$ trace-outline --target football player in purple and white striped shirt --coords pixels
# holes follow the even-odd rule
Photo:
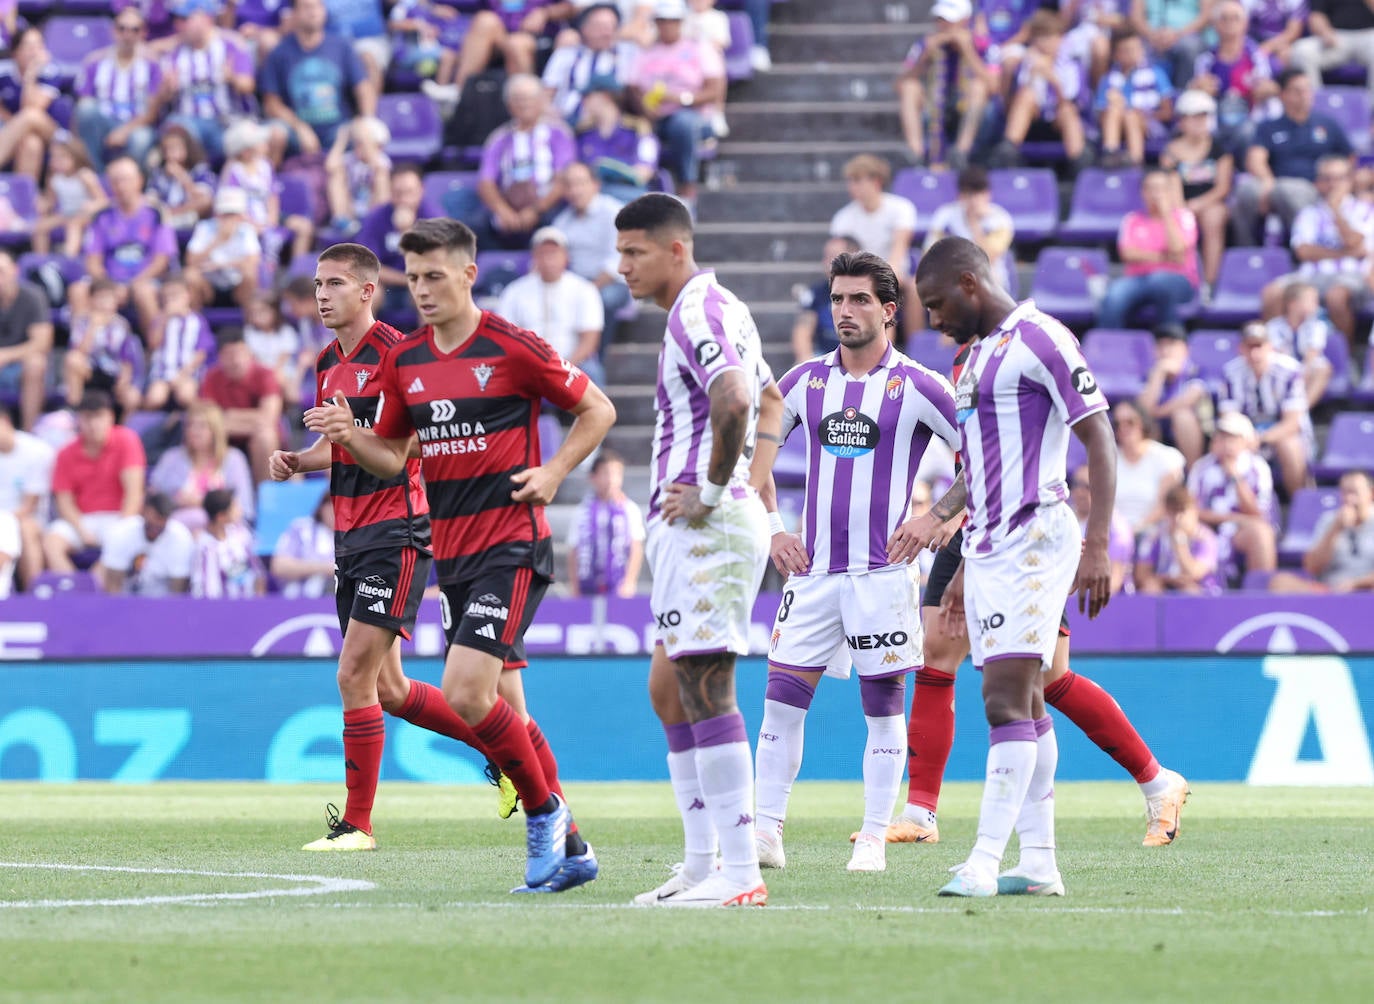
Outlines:
[[[921,261],[915,281],[932,328],[972,347],[955,389],[969,515],[963,541],[965,609],[974,665],[983,671],[984,707],[992,731],[977,843],[940,895],[978,897],[1008,894],[1063,894],[1055,856],[1053,782],[1058,746],[1044,704],[1043,673],[1051,667],[1064,603],[1077,590],[1080,609],[1095,617],[1110,598],[1111,568],[1108,549],[1115,490],[1116,451],[1104,398],[1069,330],[1029,301],[1018,305],[993,276],[988,256],[970,240],[950,237],[933,244]],[[1092,510],[1081,544],[1077,520],[1067,502],[1066,465],[1070,428],[1087,446]],[[1000,863],[1014,826],[1021,840],[1019,866],[999,876]]]
[[[784,868],[782,832],[790,790],[800,768],[805,717],[823,672],[855,664],[868,733],[863,755],[864,817],[848,870],[884,871],[887,822],[902,776],[906,751],[905,691],[907,675],[922,665],[923,632],[917,594],[920,574],[910,562],[920,550],[908,541],[912,533],[925,540],[943,520],[931,514],[907,521],[920,461],[934,435],[957,451],[960,443],[950,382],[895,350],[889,340],[900,301],[896,272],[876,254],[842,252],[830,264],[828,298],[840,345],[832,353],[794,366],[778,384],[783,397],[782,434],[798,433],[804,438],[807,466],[802,534],[784,533],[782,520],[770,511],[772,556],[780,571],[789,576],[772,635],[764,715],[757,750],[757,842],[761,866]],[[761,439],[757,463],[771,462],[777,451],[769,441]],[[952,520],[962,502],[946,515]]]
[[[734,671],[736,656],[747,653],[750,613],[766,566],[769,534],[765,508],[751,482],[750,464],[761,410],[776,415],[781,400],[763,355],[757,330],[748,307],[694,261],[692,220],[685,204],[671,196],[653,192],[629,203],[615,217],[620,268],[632,296],[652,298],[669,312],[659,366],[651,500],[646,552],[653,575],[651,605],[658,631],[650,672],[650,697],[667,734],[669,771],[687,839],[684,867],[663,885],[636,898],[643,905],[702,907],[761,906],[768,902],[754,839],[752,760],[744,722],[735,700]],[[715,869],[717,845],[722,853],[722,868]]]

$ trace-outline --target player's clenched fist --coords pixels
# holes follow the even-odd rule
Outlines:
[[[307,410],[304,416],[304,423],[307,429],[325,436],[329,440],[345,447],[356,427],[351,409],[347,405],[346,399],[340,394],[336,394],[333,402],[327,402]]]
[[[298,453],[285,451],[274,451],[269,459],[269,474],[273,481],[285,481],[294,475],[299,469],[300,458]]]

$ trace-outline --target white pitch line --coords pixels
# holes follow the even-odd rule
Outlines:
[[[261,889],[242,892],[196,893],[179,895],[97,899],[0,901],[0,909],[108,906],[140,906],[178,904],[204,904],[213,902],[248,900],[281,897],[301,897],[367,891],[376,888],[375,883],[364,880],[312,875],[299,875],[247,872],[230,872],[182,869],[167,869],[42,862],[0,862],[0,868],[39,870],[189,876],[213,878],[264,879],[311,884],[284,888]]]

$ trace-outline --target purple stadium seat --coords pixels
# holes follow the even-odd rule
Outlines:
[[[1048,169],[1013,169],[991,171],[989,177],[992,201],[1007,210],[1015,222],[1015,237],[1018,242],[1039,242],[1054,236],[1059,224],[1058,218],[1059,196],[1054,172]]]
[[[1063,247],[1047,247],[1041,251],[1037,259],[1032,285],[1031,295],[1038,307],[1071,326],[1087,326],[1097,314],[1097,305],[1089,281],[1108,278],[1109,264],[1106,252],[1099,248]]]
[[[1297,490],[1290,505],[1285,533],[1279,545],[1280,564],[1291,567],[1300,565],[1302,557],[1312,546],[1315,527],[1322,515],[1339,507],[1339,491],[1333,487]]]
[[[922,365],[948,378],[951,373],[954,359],[958,350],[951,340],[938,332],[926,330],[915,333],[908,339],[905,350],[906,354]]]
[[[94,51],[111,45],[114,40],[113,19],[107,15],[103,17],[75,17],[59,16],[50,18],[44,26],[43,33],[46,44],[51,54],[53,66],[59,71],[68,85],[74,80],[87,56]]]
[[[1224,365],[1236,357],[1239,340],[1239,334],[1233,330],[1217,330],[1210,329],[1194,331],[1188,338],[1190,360],[1198,367],[1199,375],[1211,385],[1218,386],[1222,383]]]
[[[317,220],[319,204],[312,186],[312,176],[302,173],[295,173],[287,171],[278,176],[275,186],[279,198],[280,214],[283,219],[288,216],[296,215],[303,216],[313,221]]]
[[[1141,209],[1140,187],[1142,172],[1138,169],[1117,170],[1087,169],[1080,174],[1074,186],[1068,219],[1059,225],[1057,237],[1066,242],[1113,242],[1118,234],[1123,218],[1127,213]]]
[[[1083,354],[1099,386],[1108,399],[1114,401],[1134,398],[1139,394],[1154,360],[1154,339],[1149,331],[1126,329],[1122,330],[1094,328],[1088,331],[1082,339]]]
[[[1345,472],[1352,469],[1374,472],[1374,412],[1342,412],[1333,417],[1323,457],[1314,469],[1318,482],[1334,483]]]
[[[69,573],[46,571],[38,574],[30,586],[30,593],[37,598],[49,599],[60,594],[73,593],[93,593],[99,591],[94,575],[88,571],[80,571]]]
[[[508,283],[524,275],[529,271],[531,255],[529,251],[479,251],[477,256],[478,278],[473,291],[478,295],[497,296]]]
[[[408,94],[385,94],[378,99],[377,116],[387,123],[391,131],[391,141],[385,150],[393,161],[412,161],[426,163],[438,154],[442,145],[442,121],[434,102],[424,95]]]
[[[773,474],[778,488],[801,488],[805,486],[806,472],[806,456],[805,435],[798,433],[789,436],[781,448],[774,464]]]
[[[541,462],[547,463],[562,444],[563,438],[563,430],[556,416],[548,413],[540,414],[538,422],[538,430],[541,452]]]
[[[1350,396],[1352,385],[1352,372],[1349,348],[1344,338],[1333,331],[1326,344],[1324,354],[1332,367],[1332,375],[1323,397],[1323,402],[1334,402],[1344,400]]]
[[[477,183],[477,173],[470,171],[444,171],[427,173],[423,182],[425,198],[433,204],[441,207],[451,216],[456,214],[449,203],[450,193],[461,190],[475,190]]]
[[[749,54],[754,42],[752,23],[746,14],[738,12],[728,14],[730,33],[730,43],[724,54],[728,82],[750,80],[754,74]]]
[[[1267,592],[1269,583],[1274,573],[1270,571],[1251,570],[1246,572],[1241,587],[1241,591],[1258,592]]]
[[[201,312],[213,331],[217,331],[222,328],[243,326],[243,312],[238,306],[226,307],[206,306]]]
[[[1260,292],[1267,283],[1292,271],[1294,267],[1290,252],[1285,248],[1230,248],[1225,251],[1211,302],[1200,310],[1199,315],[1202,322],[1209,325],[1239,325],[1260,315]]]
[[[1362,63],[1352,62],[1324,70],[1322,73],[1324,86],[1344,86],[1357,87],[1364,86],[1367,80],[1367,71]]]
[[[1327,114],[1341,124],[1357,154],[1371,152],[1371,111],[1368,93],[1364,87],[1344,86],[1329,86],[1317,89],[1313,111]]]
[[[918,242],[922,241],[929,229],[930,217],[938,207],[955,200],[957,196],[957,179],[953,172],[935,172],[913,168],[907,168],[897,172],[892,184],[892,193],[908,198],[917,208],[917,223],[914,239]]]
[[[1087,464],[1087,448],[1076,435],[1070,435],[1066,461],[1066,471],[1070,479],[1076,469]]]
[[[1374,345],[1371,345],[1365,361],[1364,375],[1359,384],[1353,391],[1351,395],[1352,401],[1368,406],[1374,406]]]
[[[8,201],[16,218],[32,224],[37,218],[37,189],[34,180],[27,175],[15,174],[0,174],[0,197]],[[28,244],[28,228],[0,232],[0,244],[8,246],[20,246]]]

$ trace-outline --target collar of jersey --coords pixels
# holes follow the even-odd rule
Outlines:
[[[670,314],[678,308],[688,291],[698,280],[704,276],[714,276],[715,270],[711,268],[708,268],[699,270],[690,277],[681,289],[669,311]]]
[[[895,363],[896,350],[890,341],[881,360],[865,375],[871,375],[881,370],[891,368]],[[829,367],[844,369],[843,365],[840,359],[840,348],[836,347],[827,358],[827,363]],[[850,377],[854,379],[862,379],[859,377]]]

